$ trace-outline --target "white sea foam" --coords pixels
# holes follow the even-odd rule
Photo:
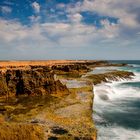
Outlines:
[[[130,66],[136,67],[140,67],[140,64],[130,64]]]
[[[122,127],[114,126],[114,124],[111,125],[113,126],[107,126],[103,124],[108,124],[102,115],[104,113],[110,111],[108,112],[113,112],[113,111],[121,113],[123,112],[124,113],[126,111],[116,104],[115,103],[120,101],[122,102],[121,100],[126,98],[127,100],[135,97],[136,98],[140,98],[140,91],[135,91],[137,90],[130,87],[126,89],[127,88],[118,88],[116,87],[116,83],[112,83],[112,85],[110,84],[99,85],[95,87],[95,92],[94,105],[94,109],[96,112],[94,116],[93,116],[96,123],[97,123],[97,127],[99,136],[98,135],[98,140],[139,140],[140,138],[140,132],[139,130],[133,131],[135,130],[130,130]],[[108,96],[108,100],[103,100],[100,96],[100,94],[104,94],[104,95]],[[104,89],[106,90],[103,90]],[[102,124],[104,125],[101,125]]]
[[[99,133],[98,140],[140,140],[140,131],[138,130],[124,129],[126,128],[116,126],[112,127],[108,126],[110,127],[100,127],[99,130],[101,134],[101,136]]]
[[[106,119],[104,116],[105,113],[119,112],[120,113],[128,113],[129,110],[134,109],[131,106],[127,107],[127,103],[131,102],[133,100],[140,100],[140,89],[129,85],[121,86],[120,85],[124,83],[140,82],[140,73],[136,72],[135,71],[135,75],[132,80],[121,79],[117,79],[120,81],[111,81],[108,83],[104,83],[94,86],[94,91],[95,95],[94,100],[94,107],[93,107],[96,113],[93,116],[94,119],[98,130],[98,140],[140,140],[140,130],[139,130],[128,128],[123,127],[120,123],[120,125],[116,125],[113,123],[110,124]],[[113,118],[116,119],[118,118]]]

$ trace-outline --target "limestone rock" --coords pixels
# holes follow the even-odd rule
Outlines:
[[[69,93],[69,92],[66,86],[62,84],[58,79],[57,82],[54,78],[54,76],[53,72],[45,67],[46,68],[34,69],[25,69],[19,70],[21,69],[13,70],[6,70],[3,74],[1,71],[0,76],[0,94],[1,96],[4,95],[25,95],[25,94],[30,95],[35,95],[54,94],[59,94],[64,95]]]

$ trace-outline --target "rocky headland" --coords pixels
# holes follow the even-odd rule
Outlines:
[[[112,72],[107,72],[103,74],[93,74],[86,76],[87,79],[91,79],[94,85],[99,84],[102,82],[117,81],[119,81],[121,79],[132,79],[134,75],[132,72],[122,71],[110,71]]]
[[[93,111],[92,110],[94,94],[93,93],[93,84],[97,84],[103,82],[107,82],[107,79],[113,80],[117,80],[119,78],[132,78],[133,74],[132,72],[116,71],[110,72],[103,74],[92,74],[82,77],[85,75],[96,67],[117,66],[125,66],[125,64],[111,64],[106,61],[102,61],[74,60],[55,60],[51,61],[1,61],[0,64],[0,140],[56,140],[97,140],[97,132],[92,115]]]

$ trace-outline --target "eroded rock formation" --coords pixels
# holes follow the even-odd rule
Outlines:
[[[135,75],[131,72],[125,71],[110,71],[112,72],[108,72],[101,74],[92,74],[86,77],[86,78],[91,79],[92,79],[92,80],[94,84],[94,85],[99,84],[102,82],[108,82],[108,80],[114,81],[118,81],[120,79],[132,79],[132,75],[133,76]]]
[[[69,92],[66,86],[62,84],[59,80],[55,80],[54,78],[54,74],[53,73],[49,68],[45,67],[46,68],[34,69],[27,69],[19,70],[21,69],[13,70],[7,70],[4,72],[0,72],[0,90],[0,95],[21,95],[25,94],[28,95],[36,95],[53,94],[59,94],[63,95],[64,94],[68,94]]]

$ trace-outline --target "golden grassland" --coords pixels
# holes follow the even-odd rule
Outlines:
[[[58,65],[62,64],[65,65],[79,63],[91,62],[89,61],[93,62],[97,62],[93,60],[39,60],[41,61],[37,60],[32,60],[34,61],[30,60],[31,61],[27,60],[29,61],[0,61],[0,66],[4,67],[7,66],[27,66],[31,65],[33,66],[37,65],[42,66],[47,66]]]
[[[0,139],[3,140],[43,140],[44,136],[43,129],[42,127],[38,125],[28,124],[11,123],[2,123],[1,121],[0,126]]]
[[[59,140],[74,140],[77,138],[81,139],[88,138],[86,139],[91,139],[91,137],[96,136],[96,131],[92,118],[92,105],[93,95],[89,86],[85,87],[83,87],[84,93],[79,93],[83,90],[80,88],[70,89],[71,92],[72,93],[64,97],[37,97],[25,98],[21,97],[18,101],[10,99],[8,104],[5,105],[0,107],[6,111],[2,114],[4,115],[0,115],[0,123],[3,125],[0,125],[0,139],[2,140],[6,139],[7,140],[43,140],[51,138],[56,138]],[[57,134],[52,132],[53,127],[58,127],[59,129],[66,130],[67,132],[63,134]],[[1,99],[1,103],[8,102],[6,101],[5,101]],[[82,95],[85,94],[84,96]],[[8,122],[7,120],[8,117]]]

